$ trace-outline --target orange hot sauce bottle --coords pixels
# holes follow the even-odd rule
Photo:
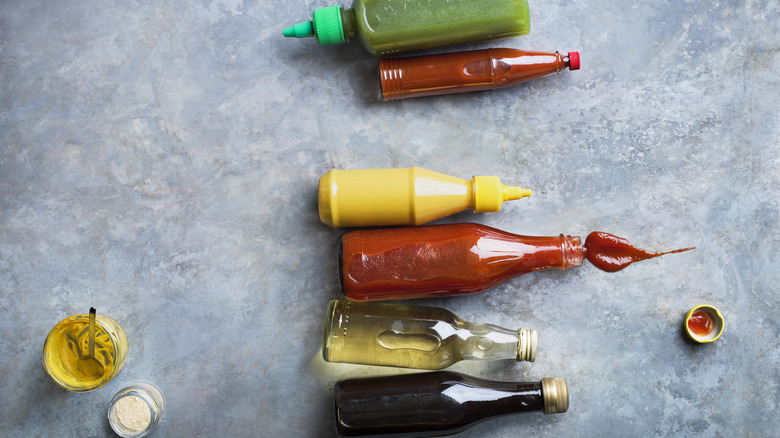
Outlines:
[[[381,229],[353,230],[342,235],[338,244],[339,277],[343,294],[349,301],[368,301],[425,298],[469,294],[481,292],[519,275],[547,269],[564,269],[580,266],[585,258],[598,268],[608,272],[617,272],[635,262],[692,249],[686,248],[663,252],[651,252],[634,246],[624,238],[598,231],[591,232],[583,245],[579,237],[566,235],[550,236],[525,236],[513,234],[480,224],[462,223],[453,224]]]
[[[430,226],[350,231],[342,235],[338,247],[339,272],[343,294],[349,301],[367,301],[426,298],[468,294],[480,292],[521,274],[550,269],[564,269],[582,264],[585,252],[578,236],[520,236],[479,224],[462,223]]]
[[[383,99],[388,100],[483,90],[506,87],[546,76],[565,69],[576,70],[580,69],[580,57],[578,52],[570,52],[565,56],[557,53],[536,52],[505,48],[493,48],[489,49],[412,57],[383,59],[378,62]]]

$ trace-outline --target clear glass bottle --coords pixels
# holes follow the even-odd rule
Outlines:
[[[487,380],[447,371],[344,380],[336,383],[334,389],[336,423],[338,433],[340,437],[390,435],[397,437],[444,436],[462,431],[481,421],[498,416],[526,412],[563,413],[568,410],[569,401],[567,384],[563,378],[545,378],[538,382],[503,382]]]
[[[490,324],[466,322],[447,310],[435,307],[413,306],[379,303],[358,303],[341,300],[334,300],[329,303],[324,331],[323,356],[326,361],[437,370],[445,368],[461,360],[490,360],[513,359],[519,361],[535,361],[537,347],[537,331],[532,329],[511,330]]]
[[[299,23],[284,30],[284,37],[315,37],[320,44],[339,44],[355,39],[359,40],[367,51],[375,56],[384,56],[392,54],[508,37],[526,34],[530,31],[529,6],[525,0],[356,0],[350,9],[334,6],[316,9],[311,20]]]

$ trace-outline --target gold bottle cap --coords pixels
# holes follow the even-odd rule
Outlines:
[[[725,324],[724,317],[716,307],[708,305],[698,305],[689,310],[684,320],[684,328],[687,335],[694,341],[700,343],[708,343],[713,342],[720,337],[724,329]]]
[[[568,389],[566,381],[562,378],[545,378],[541,380],[544,409],[544,414],[552,414],[563,413],[568,410],[569,402]]]
[[[538,332],[534,329],[521,329],[518,330],[518,337],[519,339],[517,355],[517,361],[527,361],[531,362],[535,361],[537,349]]]

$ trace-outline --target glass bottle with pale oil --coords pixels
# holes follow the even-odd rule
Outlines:
[[[532,329],[511,330],[490,324],[466,322],[447,310],[435,307],[413,306],[379,303],[363,303],[334,300],[329,303],[324,331],[323,356],[326,361],[435,370],[442,369],[462,360],[490,360],[513,359],[519,361],[535,361],[537,347],[537,331]]]

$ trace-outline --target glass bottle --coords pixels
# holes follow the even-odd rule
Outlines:
[[[493,48],[491,49],[399,58],[383,59],[379,61],[379,72],[383,98],[387,100],[485,90],[505,87],[525,82],[559,72],[565,69],[578,70],[580,66],[579,52],[570,52],[565,56],[558,53],[533,52],[506,48]]]
[[[337,6],[315,9],[311,20],[299,23],[284,30],[284,36],[301,38],[314,36],[320,44],[336,44],[358,39],[369,53],[375,56],[384,56],[392,54],[508,37],[527,34],[530,29],[529,10],[527,0],[354,0],[352,8],[347,10]]]
[[[336,383],[334,389],[336,422],[338,433],[340,437],[390,435],[398,437],[443,436],[463,431],[477,423],[493,417],[524,412],[543,412],[547,414],[563,413],[567,411],[569,403],[567,383],[561,378],[545,378],[538,382],[504,382],[487,380],[447,371],[428,373],[400,375],[343,380]]]
[[[413,227],[349,231],[342,235],[338,244],[339,275],[343,293],[351,301],[362,301],[421,298],[467,294],[480,292],[521,274],[548,269],[564,269],[582,264],[584,252],[579,236],[520,236],[479,224],[464,223]]]
[[[442,369],[462,360],[489,360],[512,359],[519,361],[535,361],[537,347],[537,331],[532,329],[510,330],[490,324],[466,322],[447,310],[434,307],[412,306],[378,303],[358,303],[341,300],[334,300],[329,303],[324,331],[323,356],[326,361],[423,369]]]
[[[332,227],[355,227],[413,225],[422,224],[468,209],[478,212],[488,212],[499,211],[503,202],[531,196],[531,190],[502,184],[497,176],[476,176],[468,180],[416,167],[406,168],[342,170],[332,169],[320,178],[318,190],[319,213],[322,222]]]

